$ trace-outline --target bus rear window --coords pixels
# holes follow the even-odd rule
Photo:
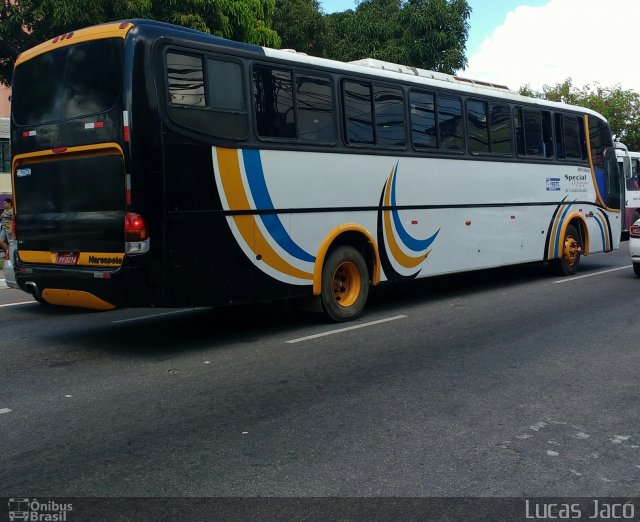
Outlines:
[[[38,56],[23,63],[16,67],[13,84],[12,107],[15,122],[19,125],[34,125],[77,118],[106,111],[114,105],[121,91],[123,63],[123,40],[114,38],[85,42],[60,48]]]

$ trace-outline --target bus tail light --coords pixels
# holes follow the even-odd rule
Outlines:
[[[11,230],[13,238],[13,239],[17,239],[16,228],[16,218],[15,213],[13,217],[12,216],[11,226]]]
[[[130,255],[143,254],[149,251],[150,247],[150,240],[148,228],[144,219],[139,215],[128,211],[125,216],[125,252]]]
[[[636,238],[640,238],[640,225],[632,225],[631,227],[630,225],[629,233],[630,237]]]

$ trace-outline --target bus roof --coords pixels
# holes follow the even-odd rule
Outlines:
[[[405,66],[388,62],[383,62],[369,58],[352,62],[344,62],[311,56],[289,50],[279,50],[263,47],[265,54],[270,57],[307,64],[370,75],[428,86],[436,88],[443,87],[467,94],[475,94],[481,96],[492,96],[516,102],[533,104],[551,108],[577,111],[590,114],[606,121],[606,118],[597,112],[588,108],[521,95],[505,86],[466,78],[459,76]]]
[[[141,33],[147,32],[195,41],[199,43],[209,43],[279,60],[300,63],[330,69],[337,72],[341,71],[401,81],[436,88],[444,87],[461,93],[482,96],[492,96],[520,103],[527,103],[544,107],[576,111],[590,114],[606,121],[602,115],[588,108],[519,95],[505,86],[473,79],[366,58],[352,62],[343,62],[335,60],[315,57],[289,50],[281,50],[233,41],[192,29],[163,22],[143,19],[132,19],[119,21],[88,27],[59,36],[22,53],[16,62],[16,66],[24,61],[57,47],[97,38],[118,37],[124,38],[134,26]]]

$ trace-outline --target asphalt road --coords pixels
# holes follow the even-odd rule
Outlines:
[[[633,274],[625,242],[618,253],[585,257],[577,278],[555,278],[543,264],[478,272],[374,289],[365,315],[355,323],[331,326],[318,314],[277,305],[214,310],[119,310],[103,313],[64,310],[40,305],[18,290],[0,290],[0,496],[612,496],[637,495],[640,481],[640,320],[640,280]]]

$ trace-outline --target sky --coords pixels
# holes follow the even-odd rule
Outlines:
[[[575,87],[596,84],[605,87],[620,86],[640,93],[640,0],[467,0],[472,10],[466,53],[468,61],[467,69],[456,72],[459,76],[502,84],[516,91],[525,84],[536,90],[541,90],[544,85],[554,86],[570,77]],[[325,13],[337,12],[356,8],[357,0],[320,0]]]

